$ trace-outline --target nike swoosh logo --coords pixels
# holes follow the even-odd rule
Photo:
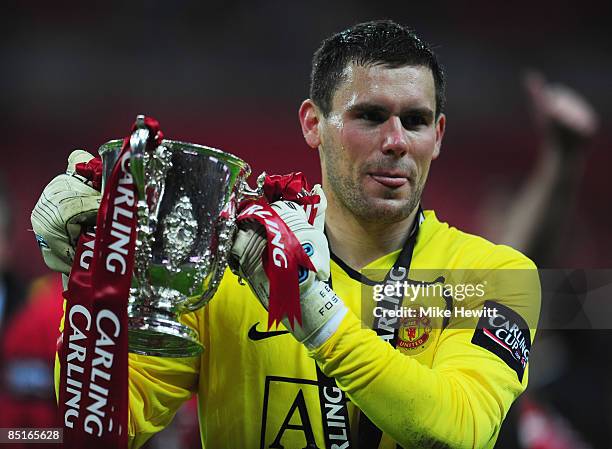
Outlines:
[[[252,341],[257,341],[272,337],[289,333],[289,331],[270,331],[262,332],[257,330],[256,326],[260,323],[257,322],[249,329],[248,336]]]

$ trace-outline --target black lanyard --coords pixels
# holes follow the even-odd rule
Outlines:
[[[327,377],[316,364],[319,389],[319,394],[326,448],[330,449],[335,444],[344,448],[376,449],[380,443],[383,434],[362,411],[360,414],[359,425],[358,445],[353,445],[351,439],[346,395],[337,386],[335,379]],[[408,280],[409,271],[420,225],[424,219],[423,209],[419,206],[413,227],[396,261],[385,277],[384,283]],[[375,319],[372,327],[380,337],[386,339],[395,349],[398,336],[399,326],[389,327],[380,325],[379,320]],[[378,284],[347,265],[332,252],[331,257],[351,278],[367,285]],[[403,296],[395,301],[382,300],[379,306],[388,309],[401,308]],[[330,392],[336,393],[334,404],[330,404]],[[333,288],[331,273],[328,283]]]

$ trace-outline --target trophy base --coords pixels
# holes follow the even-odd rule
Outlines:
[[[128,318],[128,342],[129,352],[149,356],[170,357],[174,358],[196,356],[202,352],[203,348],[195,331],[189,327],[175,321],[170,320],[165,317],[160,316],[156,317],[148,317]]]

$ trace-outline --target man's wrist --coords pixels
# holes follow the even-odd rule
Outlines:
[[[342,312],[342,317],[346,312],[346,307],[343,302],[328,285],[321,281],[315,280],[310,288],[305,292],[301,294],[302,320],[302,326],[296,325],[291,331],[295,338],[302,343],[308,342],[308,346],[314,345],[313,347],[319,346],[333,333],[339,324],[334,321],[335,327],[333,324],[327,325],[335,317]],[[324,332],[321,330],[325,328]]]
[[[342,306],[326,323],[303,342],[307,349],[312,350],[318,348],[328,341],[331,336],[335,334],[345,316],[348,312],[348,309],[343,303]]]

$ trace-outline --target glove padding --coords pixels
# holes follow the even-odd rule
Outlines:
[[[282,321],[285,326],[294,336],[299,341],[313,347],[317,346],[323,342],[333,333],[339,323],[338,318],[332,330],[325,325],[340,312],[342,317],[347,310],[341,299],[325,283],[329,278],[330,255],[326,237],[323,231],[326,202],[322,189],[317,184],[312,192],[321,196],[314,227],[309,224],[302,206],[290,201],[277,201],[271,205],[295,235],[314,265],[316,272],[300,270],[299,279],[300,300],[302,315],[302,326],[296,323],[292,330],[286,317]],[[269,282],[262,263],[262,254],[266,245],[266,231],[258,222],[242,222],[231,250],[231,264],[236,267],[240,276],[247,280],[252,290],[267,310],[269,303]],[[326,327],[323,341],[319,337],[324,327]],[[295,282],[294,278],[285,282]]]
[[[83,226],[92,227],[96,224],[97,213],[101,199],[101,193],[93,188],[85,178],[75,173],[75,168],[78,163],[90,161],[94,156],[83,150],[74,150],[69,157],[66,173],[56,176],[44,189],[31,214],[31,224],[46,264],[51,270],[66,274],[70,273],[75,251],[75,247]]]

